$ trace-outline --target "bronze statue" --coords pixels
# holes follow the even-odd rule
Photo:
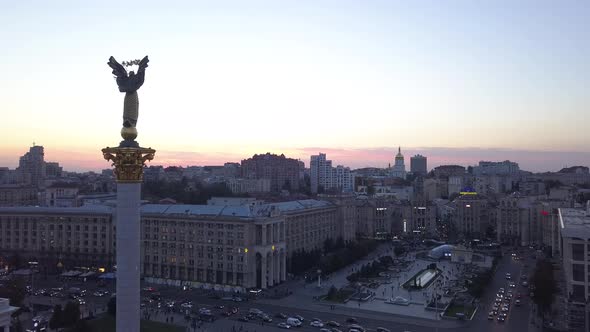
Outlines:
[[[123,125],[122,134],[126,140],[134,140],[137,134],[135,127],[137,122],[139,105],[137,91],[143,84],[145,76],[145,70],[148,66],[149,59],[146,55],[142,60],[124,61],[123,65],[117,62],[112,55],[109,59],[108,65],[113,69],[113,73],[116,77],[116,81],[120,92],[125,92],[123,120]],[[128,74],[124,66],[129,66],[131,65],[138,65],[138,71],[136,75],[132,70]]]

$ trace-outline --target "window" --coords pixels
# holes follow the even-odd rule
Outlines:
[[[585,282],[584,264],[573,264],[572,267],[572,277],[574,281]]]
[[[584,253],[585,251],[584,244],[572,243],[572,259],[578,261],[584,261]]]

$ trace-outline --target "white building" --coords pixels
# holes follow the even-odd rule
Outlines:
[[[518,174],[520,171],[518,163],[507,160],[502,162],[480,161],[478,166],[473,166],[473,175],[511,175]]]
[[[332,167],[332,161],[326,159],[326,154],[321,153],[318,155],[312,155],[310,159],[310,181],[312,193],[318,193],[322,190],[339,189],[344,192],[352,192],[354,187],[354,176],[350,169],[350,168],[339,165],[336,168]]]
[[[406,178],[406,171],[404,161],[404,157],[401,153],[401,147],[398,148],[398,153],[395,158],[395,162],[391,173],[392,176],[404,179]]]
[[[566,307],[566,319],[568,331],[586,331],[590,330],[590,306],[587,301],[590,297],[590,265],[587,258],[590,251],[590,202],[585,209],[560,208],[558,211],[559,219],[559,226],[563,269],[565,276],[567,302],[565,303]]]

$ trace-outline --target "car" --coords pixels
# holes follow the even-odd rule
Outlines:
[[[297,319],[301,322],[304,322],[305,320],[302,316],[298,315],[294,315],[293,317]]]
[[[350,332],[350,330],[357,330],[361,332],[365,332],[365,329],[361,326],[357,324],[352,324],[349,326],[349,332]]]
[[[341,324],[335,321],[330,321],[326,322],[326,325],[333,327],[340,327],[341,325]]]
[[[228,317],[234,314],[229,310],[227,310],[223,312],[222,315]]]
[[[249,319],[245,316],[243,316],[239,318],[238,321],[245,322],[249,322]]]
[[[218,309],[224,309],[224,306],[222,305],[216,305],[215,308]]]
[[[310,322],[310,326],[322,328],[325,325],[320,321],[315,320]]]
[[[320,322],[320,321],[315,320],[310,323],[309,322],[309,326],[318,327],[324,327],[324,323]]]
[[[348,317],[346,320],[347,323],[358,324],[358,320],[356,318],[352,317]]]
[[[322,322],[322,320],[318,318],[313,318],[309,321],[317,321]]]
[[[296,327],[302,326],[302,322],[298,319],[294,317],[288,317],[286,323],[291,326]]]
[[[276,318],[285,319],[287,318],[287,315],[283,313],[279,313],[275,314],[275,316]]]
[[[522,296],[521,293],[516,293],[516,297],[517,299],[521,299]]]
[[[272,322],[272,319],[267,315],[263,315],[262,318],[263,321],[268,323]]]
[[[504,322],[505,320],[506,319],[502,316],[498,316],[497,319],[498,322]]]
[[[259,314],[263,314],[263,312],[259,309],[255,308],[251,308],[249,311],[250,314],[259,315]]]
[[[521,300],[517,299],[515,302],[516,307],[517,306],[520,306],[521,304]]]
[[[509,286],[512,288],[516,288],[516,283],[512,282],[511,282]]]
[[[492,313],[489,313],[488,316],[488,320],[494,320],[495,317],[494,316]]]
[[[512,253],[512,257],[516,257],[518,255],[516,253]]]
[[[207,308],[200,308],[199,310],[199,314],[211,314],[211,310]]]
[[[383,327],[377,327],[376,330],[376,332],[392,332],[388,329]]]
[[[529,285],[527,281],[524,281],[520,284],[524,287],[527,287]]]
[[[233,296],[232,301],[237,302],[241,302],[244,300],[240,297],[234,297]]]
[[[188,302],[187,303],[183,303],[182,302],[181,307],[187,309],[191,309],[193,305],[191,304],[193,303]]]
[[[290,329],[291,327],[290,325],[284,322],[281,322],[277,324],[277,327],[284,329]]]

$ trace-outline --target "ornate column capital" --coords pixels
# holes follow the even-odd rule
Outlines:
[[[112,162],[112,164],[115,168],[114,172],[117,182],[122,183],[129,183],[142,182],[143,178],[143,170],[146,161],[150,161],[154,158],[155,150],[150,148],[132,147],[108,147],[101,150],[105,159]]]

